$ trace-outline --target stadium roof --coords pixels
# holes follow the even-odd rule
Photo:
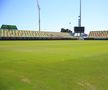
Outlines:
[[[2,25],[1,28],[2,29],[14,30],[18,30],[17,26],[15,25]]]

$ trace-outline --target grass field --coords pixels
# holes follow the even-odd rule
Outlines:
[[[108,41],[0,41],[0,90],[108,90]]]

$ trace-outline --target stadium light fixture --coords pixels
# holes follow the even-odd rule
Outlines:
[[[39,2],[40,1],[36,0],[37,2],[38,14],[38,22],[39,28],[38,26],[39,30],[40,33],[40,28],[41,30],[40,26],[41,28],[40,22],[41,24],[40,17],[40,7]]]

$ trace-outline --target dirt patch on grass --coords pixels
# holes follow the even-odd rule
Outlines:
[[[30,79],[24,76],[20,76],[20,78],[21,82],[29,84],[31,83]]]
[[[77,84],[84,88],[86,88],[88,90],[96,90],[96,87],[92,84],[85,80],[83,81],[77,82]]]

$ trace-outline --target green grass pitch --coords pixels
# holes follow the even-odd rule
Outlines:
[[[0,90],[108,90],[108,41],[0,41]]]

